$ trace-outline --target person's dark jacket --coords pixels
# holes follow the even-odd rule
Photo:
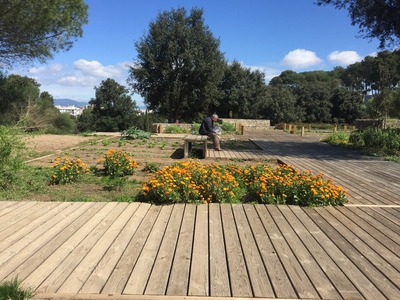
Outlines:
[[[214,132],[214,122],[211,117],[206,117],[202,122],[199,129],[199,133],[202,135],[206,135],[210,134]]]

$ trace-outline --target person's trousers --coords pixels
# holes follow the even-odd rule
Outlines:
[[[220,149],[220,147],[219,136],[215,133],[211,133],[207,135],[211,139],[213,143],[214,149]]]

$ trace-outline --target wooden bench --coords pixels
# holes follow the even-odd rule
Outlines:
[[[202,146],[203,152],[203,158],[206,158],[207,156],[207,136],[205,135],[195,135],[189,134],[191,135],[187,135],[184,139],[184,158],[185,158],[189,157],[189,152],[190,152],[192,147],[192,143],[201,143],[204,145]]]

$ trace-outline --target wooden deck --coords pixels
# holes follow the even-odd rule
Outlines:
[[[307,138],[271,131],[248,136],[263,150],[265,156],[273,157],[302,169],[308,169],[326,174],[349,190],[351,202],[345,207],[306,208],[288,206],[227,204],[155,206],[143,203],[112,203],[0,202],[0,280],[18,277],[25,286],[35,289],[37,299],[139,299],[158,300],[181,299],[249,299],[400,299],[400,164],[364,157],[355,152],[329,146]]]

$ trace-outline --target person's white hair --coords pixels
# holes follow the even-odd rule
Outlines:
[[[212,117],[212,119],[217,120],[218,119],[218,115],[217,114],[213,114]]]

